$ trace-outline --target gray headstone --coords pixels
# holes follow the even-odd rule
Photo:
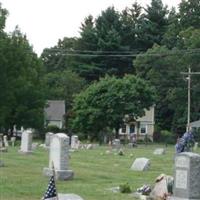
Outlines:
[[[11,137],[11,142],[13,148],[15,145],[16,137]]]
[[[166,153],[164,148],[158,148],[156,149],[155,149],[153,154],[156,155],[162,155]]]
[[[51,138],[49,154],[49,168],[44,168],[43,173],[47,176],[51,176],[53,173],[53,166],[54,164],[55,174],[55,178],[58,180],[67,180],[72,179],[74,174],[73,171],[68,169],[69,165],[69,138],[66,134],[62,133],[56,133],[58,134],[54,134]]]
[[[115,149],[120,149],[121,146],[120,139],[114,139],[112,142],[112,148]]]
[[[1,149],[4,145],[3,144],[3,133],[0,133],[0,147]]]
[[[51,137],[55,134],[51,132],[47,132],[45,135],[45,145],[48,149],[50,145],[50,141]]]
[[[24,132],[23,130],[21,141],[21,147],[19,151],[21,153],[23,153],[27,154],[32,153],[32,131],[30,130],[25,130]]]
[[[138,171],[144,171],[149,169],[150,165],[150,160],[146,158],[136,158],[131,167],[131,170]]]
[[[7,135],[4,135],[3,138],[4,145],[5,147],[9,147],[8,138],[7,140]]]
[[[85,200],[79,196],[75,194],[64,194],[58,193],[58,199],[61,200]]]
[[[171,199],[189,200],[194,199],[199,200],[200,198],[200,185],[199,187],[200,181],[200,155],[195,153],[189,152],[185,152],[183,153],[177,154],[175,158],[175,163],[174,182],[173,195]]]
[[[71,138],[71,148],[74,149],[78,149],[79,147],[79,143],[80,145],[78,138],[78,136],[76,135],[72,135]]]
[[[32,150],[38,149],[36,148],[40,145],[37,143],[32,143]]]

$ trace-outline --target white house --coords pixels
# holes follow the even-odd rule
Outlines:
[[[143,139],[147,136],[149,139],[153,141],[153,137],[155,121],[154,116],[154,106],[151,106],[149,110],[145,110],[145,114],[144,116],[132,121],[128,122],[129,123],[124,123],[124,125],[119,131],[119,136],[122,137],[126,137],[129,139],[132,134],[135,134],[138,140],[139,139]]]
[[[52,125],[54,125],[58,127],[59,128],[64,128],[65,124],[64,115],[65,117],[65,101],[63,100],[48,100],[47,103],[47,105],[44,110],[45,118],[45,126]]]

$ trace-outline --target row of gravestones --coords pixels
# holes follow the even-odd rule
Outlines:
[[[7,137],[7,135],[5,135],[2,133],[0,133],[0,148],[5,148],[9,147],[9,143]],[[11,137],[11,142],[13,147],[16,140],[16,137]]]
[[[51,176],[54,172],[55,174],[55,178],[59,180],[65,180],[72,179],[74,174],[73,171],[68,169],[69,167],[69,138],[66,134],[62,133],[59,133],[55,134],[47,134],[45,145],[49,146],[49,167],[44,169],[43,171],[45,176]],[[32,153],[32,131],[30,130],[25,130],[22,134],[21,142],[21,146],[19,152],[26,154]]]

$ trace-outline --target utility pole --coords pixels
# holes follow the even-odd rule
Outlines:
[[[188,104],[187,108],[188,106],[187,111],[188,109],[187,116],[187,122],[186,131],[189,131],[190,129],[190,115],[191,99],[191,75],[200,75],[200,72],[191,72],[191,68],[189,66],[188,71],[189,72],[181,72],[181,74],[188,75],[187,79],[188,81]]]

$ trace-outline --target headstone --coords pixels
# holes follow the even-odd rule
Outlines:
[[[184,152],[176,155],[175,160],[175,164],[174,181],[173,196],[170,198],[176,200],[176,199],[183,200],[189,200],[194,199],[199,200],[200,198],[200,185],[199,187],[200,179],[200,155],[195,153],[189,152]]]
[[[138,171],[144,171],[149,169],[150,165],[150,160],[146,158],[136,158],[131,167],[131,170]]]
[[[195,152],[198,148],[198,142],[195,142],[193,149]]]
[[[0,147],[1,149],[4,145],[3,144],[3,133],[0,133]]]
[[[40,145],[38,143],[32,143],[32,150],[34,150]]]
[[[153,154],[156,155],[161,155],[165,154],[165,149],[163,148],[159,148],[155,149]]]
[[[53,164],[54,166],[55,172],[55,176],[56,180],[68,180],[72,179],[74,174],[73,171],[68,169],[69,165],[69,138],[66,134],[62,133],[59,133],[55,134],[51,137],[49,155],[49,168],[44,168],[43,172],[45,176],[51,176],[53,173]]]
[[[15,145],[16,137],[11,137],[11,142],[13,148]]]
[[[3,138],[4,145],[5,147],[9,147],[8,140],[7,139],[7,135],[4,135]]]
[[[32,131],[30,130],[25,130],[24,132],[23,130],[21,141],[21,147],[19,151],[21,153],[27,154],[32,153]]]
[[[58,193],[58,199],[61,200],[82,200],[84,199],[79,196],[75,194],[66,194]]]
[[[50,141],[51,137],[55,134],[51,132],[47,132],[45,135],[45,147],[48,148],[49,148],[50,144]]]
[[[121,145],[120,143],[120,139],[115,139],[112,141],[112,145],[113,149],[120,149]]]
[[[71,148],[74,149],[78,149],[79,147],[79,143],[78,136],[76,135],[72,135],[71,138]]]

